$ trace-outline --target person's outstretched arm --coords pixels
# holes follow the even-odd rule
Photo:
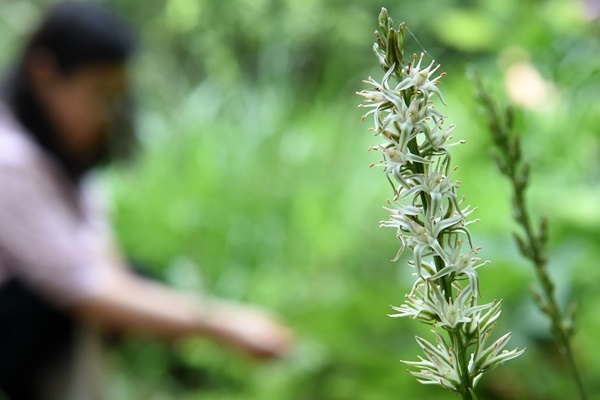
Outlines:
[[[153,334],[168,338],[195,335],[202,335],[235,347],[260,358],[281,356],[288,350],[291,338],[289,331],[264,310],[255,307],[227,301],[209,296],[202,297],[176,291],[162,284],[142,278],[126,271],[113,276],[103,288],[92,297],[81,300],[73,306],[74,312],[85,320],[108,329],[126,332]]]

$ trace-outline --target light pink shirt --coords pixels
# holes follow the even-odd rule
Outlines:
[[[4,105],[0,105],[0,287],[12,278],[16,278],[51,302],[59,306],[67,306],[96,294],[106,282],[111,271],[124,264],[111,238],[105,216],[87,200],[87,196],[70,181],[56,160],[36,143],[16,121]]]

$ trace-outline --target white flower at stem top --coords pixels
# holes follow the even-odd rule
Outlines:
[[[369,149],[382,153],[382,160],[371,166],[381,166],[394,187],[393,196],[389,206],[390,218],[381,222],[380,226],[394,228],[400,245],[395,262],[407,248],[413,254],[409,264],[415,271],[416,282],[402,305],[391,307],[397,312],[391,317],[407,317],[432,325],[436,339],[434,344],[419,336],[416,340],[426,356],[415,362],[405,362],[418,370],[410,372],[422,383],[439,385],[460,395],[465,399],[473,400],[475,387],[483,373],[521,354],[524,350],[503,351],[511,335],[506,334],[491,344],[486,345],[500,315],[501,301],[478,305],[480,294],[478,268],[488,263],[480,261],[468,227],[473,221],[466,220],[475,209],[461,206],[457,193],[458,183],[451,180],[450,147],[464,142],[449,143],[454,126],[444,129],[444,116],[432,105],[435,96],[445,104],[445,100],[438,86],[445,73],[438,73],[440,66],[433,61],[425,66],[424,55],[414,55],[411,63],[403,64],[404,24],[396,31],[384,8],[379,18],[381,31],[377,33],[374,49],[385,71],[381,83],[369,77],[365,82],[371,88],[357,93],[365,99],[361,107],[369,109],[363,117],[372,116],[375,134],[383,140]],[[448,339],[444,338],[441,332],[446,332]]]

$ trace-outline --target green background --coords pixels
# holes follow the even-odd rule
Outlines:
[[[531,207],[535,216],[548,215],[550,227],[550,268],[562,306],[577,298],[578,312],[575,352],[591,396],[600,399],[600,311],[600,247],[600,173],[598,131],[600,127],[600,26],[578,0],[481,0],[421,1],[313,0],[116,0],[108,2],[137,28],[143,45],[132,67],[138,105],[136,124],[140,147],[135,159],[104,171],[102,176],[113,202],[113,223],[125,252],[148,266],[158,278],[191,290],[207,290],[229,298],[257,303],[274,310],[294,329],[298,343],[290,357],[273,363],[259,364],[198,338],[167,344],[149,340],[125,340],[111,351],[107,387],[111,399],[304,400],[448,399],[456,397],[438,388],[419,385],[398,360],[414,360],[420,351],[413,337],[417,334],[432,338],[426,327],[409,320],[387,318],[390,304],[399,305],[413,282],[405,259],[390,263],[399,246],[392,230],[378,229],[378,221],[388,217],[382,207],[391,196],[388,183],[380,170],[367,168],[379,155],[366,149],[377,142],[361,119],[359,91],[369,74],[379,81],[382,73],[371,50],[379,9],[384,5],[395,22],[405,21],[419,43],[408,33],[408,52],[428,51],[448,74],[440,85],[449,106],[438,105],[457,128],[453,136],[468,142],[453,149],[454,177],[462,182],[460,192],[478,209],[472,231],[482,258],[493,262],[480,270],[483,301],[504,297],[503,315],[495,332],[514,332],[509,348],[527,346],[526,354],[486,375],[478,386],[479,399],[575,399],[574,386],[548,332],[548,322],[536,309],[529,290],[535,283],[532,268],[518,253],[510,235],[513,230],[508,183],[499,175],[490,156],[490,138],[465,70],[475,67],[500,104],[511,102],[506,93],[507,71],[512,62],[528,60],[555,93],[532,107],[517,107],[517,121],[526,158],[532,163]],[[27,33],[50,2],[8,0],[0,3],[0,67],[10,68]]]

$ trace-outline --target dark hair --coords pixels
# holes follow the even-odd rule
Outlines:
[[[81,67],[103,63],[117,63],[124,62],[129,58],[135,47],[135,39],[130,27],[115,14],[102,6],[71,2],[60,4],[54,7],[31,38],[25,50],[24,58],[28,57],[33,50],[43,49],[52,53],[55,58],[61,72],[68,73]]]
[[[23,53],[6,84],[6,96],[8,105],[14,113],[17,119],[41,145],[56,156],[64,165],[73,178],[77,179],[87,170],[107,158],[108,149],[99,149],[98,159],[90,165],[82,165],[64,152],[52,126],[32,87],[28,71],[28,63],[35,52],[40,50],[50,53],[55,60],[59,73],[65,76],[86,67],[102,64],[113,64],[126,63],[136,48],[136,37],[129,25],[108,9],[99,5],[70,2],[56,4],[48,12],[25,46]]]

